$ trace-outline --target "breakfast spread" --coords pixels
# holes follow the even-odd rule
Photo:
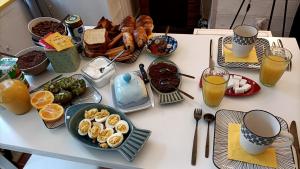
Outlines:
[[[159,91],[165,93],[171,92],[176,90],[180,83],[180,79],[178,75],[177,76],[178,71],[177,67],[171,64],[162,62],[159,62],[149,67],[149,77],[150,75],[152,85]]]
[[[18,59],[17,64],[20,69],[25,69],[33,67],[39,64],[46,59],[47,59],[45,53],[46,52],[38,51],[33,50],[35,51],[31,51],[18,57]]]
[[[107,109],[103,109],[99,110],[96,108],[92,108],[90,109],[85,111],[84,115],[84,119],[81,120],[78,125],[78,134],[81,136],[86,136],[86,135],[90,138],[92,142],[96,142],[97,141],[100,148],[113,148],[117,147],[123,142],[124,138],[129,131],[129,127],[128,123],[124,120],[121,120],[121,117],[117,114],[110,114],[110,113]]]
[[[121,74],[115,77],[113,85],[114,94],[115,94],[116,103],[122,108],[127,108],[142,104],[146,102],[147,102],[148,98],[147,90],[143,81],[139,76],[132,72],[129,73]]]
[[[49,33],[60,32],[58,33],[64,34],[65,30],[65,29],[64,25],[57,22],[51,21],[45,21],[41,22],[32,27],[32,32],[37,35],[41,37],[43,37]]]

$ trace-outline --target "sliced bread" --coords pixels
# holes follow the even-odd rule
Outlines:
[[[84,35],[84,42],[88,45],[105,44],[107,42],[106,37],[106,29],[102,28],[103,29],[89,29],[85,30]]]

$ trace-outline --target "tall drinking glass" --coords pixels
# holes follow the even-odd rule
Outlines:
[[[219,106],[224,96],[227,86],[228,81],[229,79],[229,75],[228,71],[222,68],[218,67],[214,67],[212,68],[208,68],[203,71],[202,76],[202,93],[205,104],[211,107],[215,107]]]
[[[288,49],[279,47],[273,47],[269,50],[266,50],[265,55],[262,62],[260,70],[260,82],[264,85],[270,87],[274,86],[279,80],[285,71],[288,65],[292,58],[292,54],[291,53]]]

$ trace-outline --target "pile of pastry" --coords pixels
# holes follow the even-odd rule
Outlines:
[[[85,30],[84,35],[84,50],[85,56],[90,57],[105,56],[112,60],[119,52],[126,50],[121,56],[116,59],[116,61],[125,61],[132,58],[135,50],[143,48],[147,42],[149,35],[151,35],[154,27],[152,17],[145,15],[141,15],[136,19],[132,16],[128,16],[121,21],[120,25],[113,25],[111,21],[103,17],[99,21],[96,27],[92,29]]]

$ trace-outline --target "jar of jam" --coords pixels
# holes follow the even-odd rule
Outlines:
[[[81,42],[82,40],[82,38],[84,30],[83,22],[80,17],[81,16],[76,15],[72,15],[68,17],[65,21],[66,24],[72,37],[75,42]]]

